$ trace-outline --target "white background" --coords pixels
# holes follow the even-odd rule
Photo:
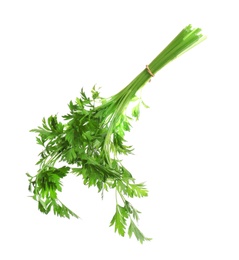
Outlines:
[[[0,223],[1,245],[0,258],[5,260],[20,259],[124,259],[185,259],[226,259],[239,260],[239,172],[238,161],[239,155],[238,26],[237,1],[188,1],[184,0],[154,1],[95,1],[20,1],[2,0],[0,4],[0,84],[1,142]],[[62,200],[73,210],[81,216],[80,220],[61,219],[51,215],[46,216],[40,213],[35,202],[28,197],[26,171],[33,175],[37,170],[35,164],[40,148],[35,143],[35,135],[28,130],[40,125],[43,116],[54,114],[62,115],[67,112],[67,103],[77,97],[82,86],[88,92],[94,84],[102,87],[102,94],[108,97],[126,86],[172,39],[182,29],[190,23],[195,27],[201,27],[208,39],[168,65],[144,88],[143,97],[150,108],[143,110],[139,121],[135,125],[127,140],[135,147],[135,155],[125,159],[125,163],[139,182],[145,181],[149,190],[149,197],[131,202],[142,212],[139,224],[142,231],[153,240],[142,245],[133,239],[119,237],[109,225],[115,208],[114,193],[109,192],[102,201],[95,188],[89,189],[82,184],[80,177],[69,176],[65,179]]]

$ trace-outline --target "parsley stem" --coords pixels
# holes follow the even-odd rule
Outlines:
[[[105,138],[104,147],[105,157],[110,164],[110,144],[111,136],[120,116],[124,113],[127,107],[138,91],[140,89],[150,80],[151,76],[147,69],[147,68],[142,71],[123,89],[118,93],[110,98],[106,103],[96,108],[96,111],[104,110],[108,120],[104,123],[110,123],[109,128],[107,134]],[[183,29],[153,61],[148,66],[153,74],[155,74],[167,64],[185,52],[201,42],[206,38],[203,35],[198,33],[202,30],[198,28],[194,29],[189,25]]]

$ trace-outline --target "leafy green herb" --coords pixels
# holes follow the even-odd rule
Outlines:
[[[69,218],[73,216],[77,218],[79,217],[58,199],[57,193],[62,191],[62,186],[61,179],[70,173],[83,177],[83,183],[89,187],[95,186],[102,195],[104,190],[115,189],[116,193],[116,211],[110,223],[119,235],[124,236],[127,229],[130,238],[133,234],[140,243],[151,239],[145,237],[136,225],[139,219],[140,212],[131,205],[127,198],[142,197],[148,196],[148,191],[143,183],[136,183],[132,175],[123,165],[118,155],[127,155],[131,154],[133,150],[132,146],[128,145],[125,139],[126,132],[130,131],[132,121],[139,119],[141,106],[148,107],[137,95],[138,91],[146,84],[155,73],[175,58],[206,38],[199,34],[200,29],[194,29],[189,25],[181,31],[169,45],[128,85],[117,94],[109,98],[101,98],[99,90],[93,87],[90,97],[86,95],[82,88],[79,98],[76,98],[75,102],[70,101],[69,105],[69,113],[63,116],[63,123],[59,121],[56,115],[51,116],[42,120],[42,125],[30,131],[37,133],[36,141],[42,148],[37,165],[39,165],[39,170],[35,176],[27,175],[29,179],[29,191],[33,193],[32,198],[38,202],[38,207],[40,211],[47,214],[52,210],[57,216]],[[126,112],[131,102],[135,102],[131,113]],[[55,164],[60,162],[67,166],[57,168]]]

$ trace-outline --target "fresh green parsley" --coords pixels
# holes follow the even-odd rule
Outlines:
[[[70,173],[74,174],[82,177],[84,185],[97,187],[98,191],[103,195],[103,191],[107,191],[110,189],[115,189],[116,199],[116,209],[110,224],[119,235],[125,236],[126,231],[130,238],[133,234],[140,243],[151,240],[142,233],[137,226],[140,212],[133,207],[129,199],[136,197],[141,198],[148,196],[148,191],[143,183],[137,183],[127,168],[123,165],[121,160],[119,159],[120,155],[127,155],[131,154],[133,150],[132,146],[127,145],[125,138],[125,133],[131,130],[131,123],[139,118],[141,106],[147,107],[141,98],[137,97],[137,93],[150,79],[153,75],[171,61],[206,38],[200,34],[200,28],[194,29],[189,25],[181,31],[165,49],[131,82],[117,94],[108,98],[104,98],[100,96],[99,90],[93,87],[91,95],[88,97],[82,88],[80,95],[74,102],[70,101],[68,114],[62,116],[63,121],[59,121],[57,115],[53,115],[47,118],[43,118],[42,125],[30,131],[37,134],[36,141],[42,147],[37,164],[39,169],[36,175],[32,176],[28,173],[27,174],[29,181],[29,191],[32,192],[32,197],[38,204],[38,209],[43,213],[47,214],[52,210],[56,216],[69,218],[78,216],[58,199],[58,192],[62,192],[62,179]],[[130,114],[127,109],[132,102],[135,104]],[[59,167],[55,167],[60,162],[65,166]]]

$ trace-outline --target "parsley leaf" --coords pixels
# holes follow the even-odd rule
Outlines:
[[[148,238],[144,236],[144,235],[138,228],[135,224],[133,220],[131,220],[130,223],[129,227],[128,232],[129,237],[133,236],[131,235],[134,234],[137,240],[141,242],[139,243],[143,243],[145,241],[149,241],[153,239],[149,238]]]

